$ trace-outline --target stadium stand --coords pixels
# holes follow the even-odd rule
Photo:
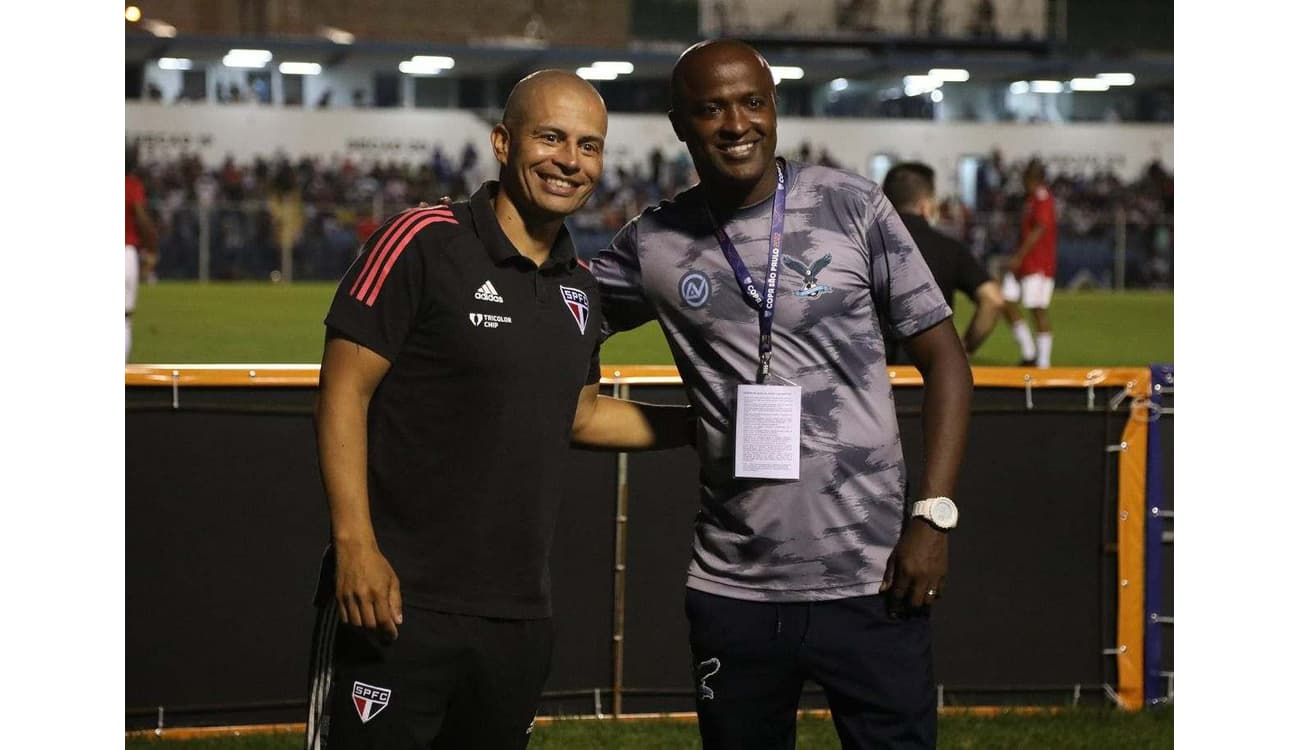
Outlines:
[[[210,166],[194,155],[145,164],[140,172],[164,233],[160,278],[265,279],[280,268],[279,250],[291,246],[294,279],[336,280],[351,261],[369,229],[397,211],[446,196],[463,200],[485,175],[478,152],[470,144],[454,158],[436,148],[428,161],[413,163],[266,156],[241,164],[230,158]],[[1062,232],[1059,286],[1172,288],[1173,275],[1173,175],[1154,161],[1138,181],[1124,182],[1112,172],[1050,175]],[[641,210],[690,186],[696,179],[683,151],[668,159],[656,149],[643,162],[607,169],[601,186],[587,207],[569,221],[583,255],[598,252],[616,230]],[[946,197],[940,229],[969,243],[976,255],[996,266],[1015,241],[1022,198],[1018,177],[1023,161],[1000,166],[997,181],[980,181],[976,211],[953,196]],[[824,163],[836,163],[828,149],[803,146],[794,157]],[[1115,247],[1122,234],[1127,245],[1123,280],[1115,280]],[[209,258],[206,274],[199,269],[203,257]],[[995,163],[989,156],[981,166]]]

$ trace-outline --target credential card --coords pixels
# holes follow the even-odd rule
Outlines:
[[[738,387],[736,426],[735,477],[740,478],[799,479],[800,457],[801,388],[796,386],[742,385]]]

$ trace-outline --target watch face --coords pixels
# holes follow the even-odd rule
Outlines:
[[[931,507],[930,512],[931,518],[935,524],[943,528],[950,528],[955,525],[957,518],[957,510],[955,504],[949,501],[943,500],[937,502]]]

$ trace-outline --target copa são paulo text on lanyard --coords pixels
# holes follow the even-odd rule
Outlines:
[[[735,276],[745,302],[759,313],[759,366],[755,385],[743,384],[737,386],[735,426],[735,476],[739,478],[798,479],[800,438],[801,390],[798,386],[774,386],[765,384],[771,371],[772,331],[781,258],[786,194],[786,165],[783,159],[776,158],[777,182],[772,211],[768,265],[763,292],[759,292],[752,274],[741,258],[733,242],[709,210],[708,214],[718,243]]]
[[[752,274],[740,256],[733,242],[705,204],[718,243],[736,278],[745,301],[749,306],[759,312],[759,367],[756,381],[762,385],[770,373],[772,350],[771,334],[776,300],[777,283],[779,276],[785,212],[786,182],[786,164],[779,156],[776,160],[777,182],[771,218],[770,247],[768,255],[768,267],[764,291],[760,294]]]

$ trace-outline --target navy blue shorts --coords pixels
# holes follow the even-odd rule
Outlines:
[[[694,670],[695,700],[701,736],[705,750],[794,750],[796,719],[803,682],[814,682],[824,688],[842,748],[932,748],[936,747],[937,699],[933,675],[929,614],[927,608],[893,619],[886,613],[884,596],[868,596],[812,603],[770,603],[733,599],[687,589],[686,603]]]
[[[307,750],[515,750],[526,747],[551,660],[553,627],[551,619],[509,620],[455,614],[405,607],[397,641],[339,622],[333,600],[319,608],[312,663],[312,688],[307,726]]]

